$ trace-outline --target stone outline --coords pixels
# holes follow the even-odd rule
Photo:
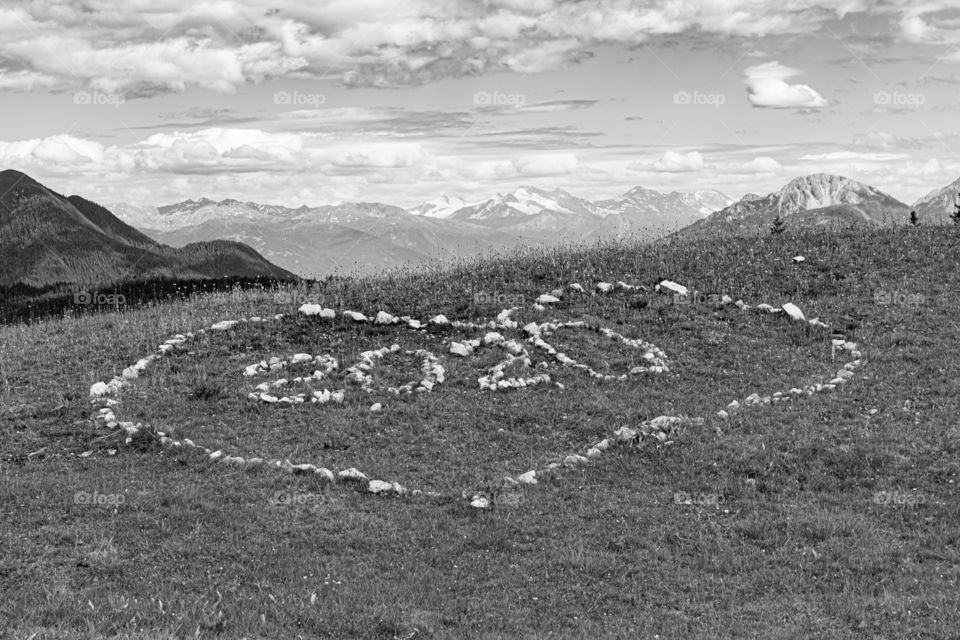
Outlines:
[[[440,492],[410,490],[395,481],[372,480],[352,466],[335,474],[329,469],[308,464],[293,464],[287,459],[283,461],[232,456],[197,445],[189,439],[174,440],[161,431],[148,431],[161,445],[178,448],[190,447],[202,450],[212,461],[238,465],[266,465],[290,473],[312,473],[327,482],[355,483],[372,494],[417,495],[444,497]],[[554,462],[539,470],[541,474],[562,468],[575,468],[600,457],[613,445],[627,446],[636,444],[644,438],[652,438],[662,444],[671,444],[670,438],[686,425],[702,425],[705,419],[680,416],[660,416],[641,423],[638,431],[624,426],[613,432],[614,440],[606,438],[588,448],[585,455],[568,454],[561,463]],[[97,382],[90,389],[91,403],[105,403],[92,417],[110,428],[120,427],[126,434],[125,443],[130,444],[143,427],[142,423],[119,422],[113,410],[121,402],[108,396],[115,395],[151,363],[206,331],[202,329],[195,333],[177,334],[160,345],[157,353],[143,358],[107,383]],[[736,399],[716,413],[723,420],[745,407],[774,404],[802,396],[835,389],[853,377],[856,369],[862,365],[862,355],[855,342],[834,338],[831,345],[848,353],[854,359],[844,364],[833,380],[766,396],[754,393],[746,397],[742,403]],[[441,314],[430,319],[428,324],[473,329],[517,328],[517,323],[509,318],[514,309],[501,311],[496,320],[481,324],[449,320]],[[531,336],[528,340],[557,358],[558,352],[541,337],[542,333],[569,326],[581,327],[580,320],[566,323],[530,323],[523,328]],[[817,319],[807,320],[797,306],[788,302],[778,309],[764,303],[754,307],[759,312],[775,315],[784,314],[793,320],[824,328],[830,326]],[[277,314],[267,319],[258,316],[217,322],[210,327],[210,331],[227,331],[241,322],[264,322],[281,320],[285,314]],[[421,329],[424,324],[407,316],[396,317],[381,310],[372,322],[380,324],[394,324],[404,321],[410,328]],[[537,485],[537,469],[532,469],[515,478],[504,477],[504,486]],[[335,312],[316,305],[303,305],[298,311],[305,315],[318,315],[322,318],[335,319]],[[665,279],[655,288],[659,292],[669,291],[675,295],[689,295],[687,287]],[[618,281],[616,286],[605,282],[596,283],[600,295],[612,293],[616,287],[626,291],[645,288]],[[554,304],[560,300],[555,294],[564,290],[555,290],[539,297],[533,307],[539,310],[546,309],[542,303]],[[473,494],[469,504],[476,508],[490,508],[490,500],[482,494]],[[719,304],[725,306],[732,304],[744,312],[753,308],[724,294]],[[342,315],[358,322],[371,322],[365,315],[345,310]],[[666,355],[650,343],[639,341],[641,345],[657,350],[664,364],[654,365],[666,369]],[[579,283],[571,283],[567,288],[572,293],[587,294]],[[608,329],[608,336],[626,341],[630,340]],[[465,490],[460,496],[467,498]],[[609,376],[618,380],[626,378]]]

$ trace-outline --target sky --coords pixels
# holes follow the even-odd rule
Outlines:
[[[581,0],[214,0],[202,3],[167,0],[0,0],[0,166],[23,171],[63,194],[78,194],[101,203],[159,205],[204,197],[296,206],[374,200],[409,207],[445,194],[476,201],[526,185],[562,190],[590,199],[613,197],[637,186],[667,191],[719,190],[734,198],[777,190],[792,178],[812,173],[835,173],[866,182],[907,203],[960,178],[960,0]]]

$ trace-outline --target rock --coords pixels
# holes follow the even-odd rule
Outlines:
[[[563,465],[569,468],[572,468],[586,463],[589,461],[586,457],[576,454],[572,454],[565,457],[563,461]]]
[[[393,492],[394,489],[391,483],[380,480],[370,480],[368,484],[368,491],[375,494],[384,494]]]
[[[728,404],[727,409],[729,409],[731,413],[739,409],[741,405],[740,404],[738,400],[733,400]]]
[[[449,325],[450,321],[446,317],[446,316],[442,314],[438,314],[429,320],[429,324],[440,325]]]
[[[355,468],[347,468],[349,469],[341,470],[337,475],[340,480],[347,482],[367,482],[368,480],[366,475]]]
[[[738,299],[734,304],[736,307],[744,311],[750,309],[749,305],[745,304],[743,300],[742,299]]]
[[[481,496],[477,495],[479,496],[474,496],[470,503],[470,507],[481,509],[486,509],[490,507],[490,501],[485,496]]]
[[[332,309],[326,309],[321,306],[322,305],[306,303],[301,306],[298,310],[299,313],[306,316],[318,316],[324,319],[335,319],[336,315],[335,311]]]
[[[690,293],[688,288],[675,282],[668,280],[663,280],[657,285],[658,291],[665,289],[682,296],[686,296]]]
[[[608,293],[613,290],[614,286],[613,284],[605,282],[601,282],[596,285],[597,290],[603,293]]]
[[[209,328],[212,330],[217,331],[221,331],[228,330],[240,322],[236,320],[227,320],[216,323]]]
[[[637,432],[629,427],[623,426],[615,430],[614,434],[618,441],[623,442],[636,440],[637,436]]]
[[[503,343],[506,340],[502,334],[495,332],[487,332],[483,338],[482,342],[484,345],[499,344]]]
[[[591,447],[586,453],[586,457],[590,459],[598,457],[602,455],[602,451],[595,447]]]
[[[400,321],[399,319],[392,315],[388,313],[383,311],[379,311],[374,319],[374,323],[383,325],[386,324],[394,324]]]
[[[594,447],[602,451],[609,449],[611,445],[610,439],[603,439],[603,440],[595,444]]]
[[[716,415],[720,418],[725,420],[729,418],[729,414],[725,411],[723,410],[719,410]]]
[[[805,261],[805,257],[801,255],[797,255],[799,256],[795,256],[791,259],[794,264],[798,264],[803,262]]]
[[[560,302],[560,299],[552,295],[548,294],[544,294],[539,296],[536,300],[537,303],[541,305],[550,304],[554,304]]]
[[[457,342],[452,342],[450,348],[450,353],[464,357],[468,356],[474,351],[468,344]]]
[[[297,353],[299,354],[294,354],[290,361],[292,365],[306,362],[311,362],[315,359],[310,354],[302,353]]]
[[[759,394],[754,393],[744,399],[744,404],[748,405],[759,404],[761,400]]]
[[[369,322],[368,318],[363,314],[358,312],[348,310],[343,312],[343,315],[357,322]]]
[[[532,484],[530,485],[538,484],[536,477],[536,470],[531,470],[518,476],[517,479],[518,482],[524,484]]]
[[[541,312],[546,310],[546,307],[543,305],[538,303],[534,303],[532,306],[535,311]]]
[[[370,406],[370,411],[373,412],[381,412],[383,408],[382,404],[380,403],[375,403]]]
[[[788,316],[795,320],[802,321],[806,321],[805,317],[803,313],[797,306],[789,302],[784,304],[781,307],[785,313],[786,312]]]
[[[97,398],[107,394],[109,390],[108,386],[103,382],[97,382],[91,386],[90,391],[90,397]]]
[[[332,483],[336,480],[333,472],[326,468],[320,467],[314,470],[315,475],[320,476],[325,482]]]
[[[222,451],[218,450],[214,452],[209,454],[209,457],[211,461],[216,461],[223,457],[224,455]]]
[[[569,289],[570,289],[577,292],[582,293],[584,292],[584,288],[578,283],[572,283],[569,285]]]

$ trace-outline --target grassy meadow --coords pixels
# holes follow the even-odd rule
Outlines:
[[[144,308],[0,327],[0,636],[19,639],[132,638],[706,638],[956,638],[960,624],[960,232],[934,226],[875,230],[814,230],[753,238],[686,239],[649,245],[630,242],[525,250],[363,278],[330,278],[313,287],[211,294]],[[503,305],[477,302],[477,293],[524,297],[516,321],[579,320],[651,342],[667,353],[670,372],[634,375],[624,382],[601,382],[529,348],[557,384],[495,392],[478,389],[477,380],[502,357],[492,348],[465,359],[449,353],[449,341],[483,337],[483,330],[368,325],[296,316],[303,301],[363,312],[482,321],[496,317]],[[117,416],[233,456],[275,458],[363,472],[438,495],[378,496],[267,468],[216,464],[196,450],[165,448],[146,436],[131,442],[92,419],[89,388],[108,380],[176,334],[196,331],[220,320],[281,314],[282,320],[203,335],[155,362],[122,393]],[[257,383],[300,374],[296,368],[253,378],[242,376],[245,365],[301,352],[337,356],[342,370],[334,384],[348,389],[343,405],[264,405],[247,397]],[[663,414],[705,418],[670,442],[613,448],[588,464],[545,476],[538,485],[504,489],[502,480],[584,450],[615,431]],[[383,388],[418,378],[419,359],[402,353],[375,367],[373,393],[357,391],[341,375],[362,351],[393,345],[436,353],[447,378],[431,392],[396,398]],[[830,380],[841,363],[830,347],[834,330],[857,342],[865,364],[837,390],[717,417],[730,401]],[[620,374],[642,363],[642,352],[590,331],[562,329],[549,342],[602,373]],[[820,331],[784,318],[705,303],[659,305],[653,286],[665,279],[755,305],[792,303],[831,326]],[[530,306],[538,295],[576,281],[588,289],[538,313]],[[647,286],[648,292],[588,294],[597,281]],[[464,497],[480,491],[494,497],[492,509],[474,509]]]

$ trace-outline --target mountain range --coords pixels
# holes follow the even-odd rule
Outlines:
[[[228,199],[217,201],[205,198],[158,207],[117,204],[106,208],[79,196],[65,197],[16,170],[0,171],[0,287],[21,283],[38,286],[54,283],[98,284],[160,277],[193,279],[229,276],[290,278],[343,272],[364,273],[430,259],[444,260],[526,244],[587,241],[602,236],[638,236],[649,240],[669,234],[680,236],[722,233],[763,234],[778,215],[787,227],[831,224],[883,226],[908,224],[911,209],[916,211],[922,223],[946,223],[960,196],[960,179],[919,199],[912,207],[871,186],[832,174],[814,174],[794,179],[768,195],[747,194],[735,202],[716,190],[663,193],[638,186],[616,198],[590,201],[560,189],[546,190],[526,186],[475,203],[447,195],[411,208],[372,202],[345,202],[333,205],[294,208]]]
[[[157,241],[179,247],[192,241],[227,238],[249,244],[274,263],[304,276],[323,275],[337,271],[361,273],[433,259],[444,260],[526,244],[588,241],[602,236],[655,238],[682,227],[731,202],[722,192],[664,193],[638,187],[616,198],[594,201],[582,199],[558,188],[551,191],[526,186],[473,204],[455,196],[446,196],[406,209],[389,204],[364,202],[293,208],[227,199],[218,202],[206,198],[157,207],[148,207],[119,203],[110,206],[119,216]]]
[[[79,196],[64,197],[17,170],[0,170],[0,287],[20,283],[33,286],[42,286],[54,283],[73,283],[79,285],[99,285],[131,280],[154,278],[201,279],[228,276],[295,278],[293,274],[270,263],[250,247],[232,241],[192,242],[178,248],[163,245],[122,221],[105,208]]]

